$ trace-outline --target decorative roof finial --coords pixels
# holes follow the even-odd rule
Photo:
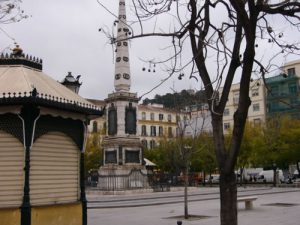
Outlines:
[[[16,43],[15,42],[16,47],[12,50],[12,55],[15,57],[23,57],[24,56],[22,48],[20,48],[20,46]]]
[[[4,56],[3,52],[0,56],[0,65],[23,65],[32,68],[42,71],[42,60],[36,57],[34,57],[26,55],[23,53],[23,49],[16,43],[15,44],[15,48],[14,48],[10,51],[13,51],[9,54],[6,52]]]

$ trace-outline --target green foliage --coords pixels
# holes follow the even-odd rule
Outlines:
[[[200,167],[198,171],[202,171],[201,170],[207,173],[211,173],[215,171],[217,167],[217,163],[216,158],[214,145],[213,141],[213,137],[209,134],[203,133],[197,138],[197,147],[199,150],[198,157],[200,161]]]
[[[253,124],[247,123],[245,129],[240,151],[237,161],[237,168],[256,167],[261,167],[270,168],[275,164],[281,168],[286,168],[290,164],[295,164],[300,161],[300,120],[292,120],[286,117],[277,117],[268,120],[265,126],[254,126]],[[192,148],[186,157],[189,162],[189,172],[198,172],[203,171],[207,173],[215,172],[217,165],[214,146],[212,137],[208,134],[202,133],[193,140],[188,138],[183,138],[182,140],[176,139],[171,141],[163,140],[157,148],[150,150],[145,150],[145,157],[157,164],[158,168],[166,172],[179,173],[184,166],[182,155],[186,153],[180,150],[180,146],[192,146]],[[225,136],[226,147],[230,148],[231,139],[230,135]]]
[[[283,118],[282,120],[281,135],[280,140],[281,138],[281,144],[280,149],[281,147],[280,161],[278,160],[281,165],[286,165],[287,163],[291,164],[295,164],[299,162],[300,162],[300,120],[292,120],[288,118]]]
[[[189,164],[189,172],[198,172],[202,171],[209,172],[215,171],[217,166],[216,161],[213,143],[212,137],[207,134],[202,134],[194,140],[190,138],[185,138],[181,141],[177,139],[173,140],[163,140],[157,148],[153,149],[146,149],[144,152],[144,156],[156,164],[161,171],[179,174],[185,166],[185,160],[188,160]],[[189,149],[184,148],[184,146],[191,146],[191,148]]]
[[[86,145],[85,156],[85,175],[87,176],[90,170],[94,169],[98,169],[100,167],[102,160],[102,149],[100,143],[100,134],[98,133],[93,133],[88,136]]]
[[[256,159],[256,154],[255,150],[261,147],[263,143],[258,139],[261,137],[262,133],[262,127],[260,126],[255,126],[248,122],[246,124],[242,142],[241,145],[239,155],[237,161],[237,167],[239,168],[243,168],[251,166],[257,164]]]
[[[148,98],[143,101],[143,104],[155,103],[159,104],[163,104],[165,107],[170,108],[177,109],[179,105],[180,106],[182,107],[187,106],[204,103],[207,103],[207,99],[205,94],[204,91],[199,91],[193,94],[185,90],[183,90],[179,93],[168,93],[164,95],[155,95],[154,99],[148,99]]]
[[[162,140],[164,141],[161,141],[160,145],[153,149],[146,149],[144,152],[144,156],[148,159],[153,162],[157,165],[159,169],[165,172],[176,173],[179,171],[181,166],[180,157],[176,147],[176,143],[173,141]]]
[[[260,127],[255,127],[247,125],[245,130],[243,142],[241,147],[241,151],[238,160],[238,166],[242,168],[242,165],[250,165],[253,167],[259,167],[272,168],[274,164],[280,168],[287,168],[289,164],[294,164],[300,161],[300,155],[299,151],[300,147],[299,139],[300,131],[300,120],[293,120],[287,117],[278,117],[269,118],[264,126]]]

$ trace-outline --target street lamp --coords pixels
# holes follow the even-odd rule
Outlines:
[[[189,154],[192,147],[187,145],[186,145],[183,147],[184,151],[182,155],[184,162],[184,215],[185,219],[188,219],[188,196],[187,192],[188,180],[188,165],[189,159],[188,154]]]

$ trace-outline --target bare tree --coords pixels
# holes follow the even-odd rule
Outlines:
[[[29,17],[23,13],[25,12],[21,9],[20,4],[23,1],[19,0],[1,0],[0,3],[0,24],[6,24],[16,22],[18,22],[24,18],[25,18]]]
[[[294,33],[299,32],[300,2],[293,0],[191,0],[131,0],[129,4],[132,8],[132,12],[136,15],[137,20],[129,23],[128,39],[154,37],[170,39],[170,48],[164,48],[173,50],[173,54],[166,59],[157,61],[151,59],[151,63],[169,65],[167,78],[176,74],[182,75],[182,70],[188,71],[189,77],[202,81],[207,98],[212,117],[213,137],[220,176],[221,225],[237,225],[237,192],[236,177],[234,171],[242,140],[249,107],[251,103],[249,96],[249,86],[252,75],[263,76],[272,70],[272,60],[276,57],[285,56],[290,53],[299,54],[299,43],[288,36],[288,28],[294,32],[293,36],[299,36]],[[239,100],[234,116],[234,125],[232,131],[232,136],[229,146],[225,146],[223,128],[223,114],[229,94],[232,82],[237,79],[240,83]],[[164,26],[168,20],[172,24],[168,27]],[[154,22],[150,32],[149,25],[152,20]],[[221,84],[223,86],[222,93],[218,93]],[[266,49],[274,50],[271,55]],[[289,26],[284,25],[284,29],[281,29],[283,23]],[[164,23],[159,24],[160,18]],[[265,54],[260,53],[265,49]],[[190,53],[189,59],[186,52]],[[274,21],[278,21],[277,25]]]
[[[8,24],[18,22],[24,19],[28,18],[28,17],[21,8],[20,5],[22,1],[20,0],[0,0],[0,32],[1,32],[10,39],[14,42],[15,42],[15,39],[5,31],[1,25],[4,24]],[[5,48],[0,50],[0,53],[2,53],[7,49],[10,47],[8,46]]]

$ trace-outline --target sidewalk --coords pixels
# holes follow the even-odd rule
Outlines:
[[[260,225],[298,225],[300,220],[300,196],[299,192],[287,192],[283,193],[277,193],[265,195],[259,195],[257,200],[254,203],[254,210],[244,210],[244,203],[239,203],[238,217],[239,225],[251,225],[255,224]],[[175,204],[129,208],[103,209],[92,209],[88,210],[88,224],[91,225],[170,225],[176,225],[177,220],[182,220],[175,217],[183,215],[183,203],[177,203]],[[220,203],[218,199],[205,201],[193,202],[189,202],[189,215],[205,216],[207,218],[197,219],[183,220],[183,225],[216,225],[220,224],[219,209],[220,211]]]

